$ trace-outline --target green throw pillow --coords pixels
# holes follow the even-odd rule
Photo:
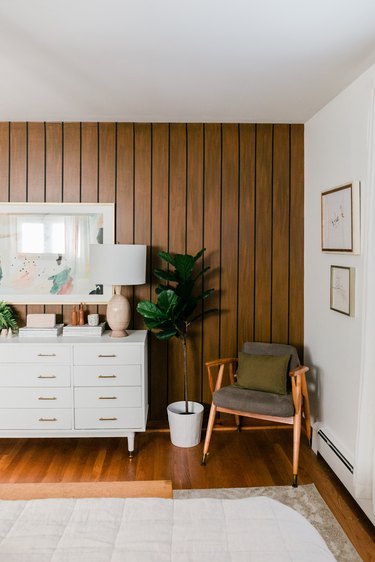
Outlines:
[[[241,352],[239,354],[236,386],[248,389],[279,394],[286,394],[287,371],[291,355],[274,356],[270,355],[254,355]]]

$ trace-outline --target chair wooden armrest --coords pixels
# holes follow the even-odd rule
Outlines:
[[[224,372],[225,366],[228,365],[229,367],[229,375],[231,385],[235,382],[234,375],[238,360],[237,358],[222,358],[214,360],[205,363],[208,373],[208,377],[210,389],[212,394],[217,390],[221,388]],[[214,379],[212,369],[216,367],[220,367],[219,368],[216,380],[216,384],[214,384]]]
[[[297,377],[302,375],[309,371],[309,367],[301,365],[300,365],[289,371],[289,376],[292,377]]]
[[[236,358],[219,358],[205,363],[206,367],[209,367],[218,366],[222,364],[235,363],[239,360]]]

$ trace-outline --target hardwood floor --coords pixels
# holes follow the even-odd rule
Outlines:
[[[276,428],[271,431],[260,429],[246,430],[240,433],[224,428],[213,433],[210,449],[211,453],[205,467],[200,465],[202,445],[189,449],[176,448],[170,443],[168,431],[150,431],[136,437],[136,455],[133,460],[128,460],[126,440],[114,438],[58,439],[0,439],[0,482],[51,482],[145,480],[172,480],[174,489],[193,488],[246,487],[281,485],[290,485],[292,472],[291,465],[292,441],[290,428]],[[299,484],[314,483],[320,493],[365,562],[375,561],[375,529],[321,457],[316,457],[302,438],[299,478]]]

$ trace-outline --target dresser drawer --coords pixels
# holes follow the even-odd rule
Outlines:
[[[55,345],[41,344],[17,344],[1,345],[0,363],[28,363],[51,364],[69,364],[71,361],[71,347],[60,344]]]
[[[3,430],[45,430],[68,429],[72,428],[72,409],[51,409],[47,410],[39,409],[4,409],[0,411],[0,428]]]
[[[27,364],[16,363],[12,364],[1,364],[0,369],[0,387],[66,387],[70,386],[70,366],[66,365],[40,365],[36,363],[32,364]]]
[[[75,411],[75,429],[111,429],[115,428],[132,429],[142,428],[143,424],[142,413],[142,408],[104,408],[77,408]]]
[[[94,345],[86,345],[83,344],[74,346],[74,365],[126,365],[139,364],[142,362],[141,353],[141,347],[137,345],[102,344]]]
[[[97,388],[87,387],[75,388],[74,392],[75,402],[75,408],[94,408],[92,407],[107,408],[138,407],[142,406],[142,398],[141,387],[116,387],[107,387]]]
[[[69,388],[3,388],[0,393],[0,408],[37,408],[41,409],[62,408],[72,408],[72,390]]]
[[[118,365],[113,366],[105,365],[101,366],[95,365],[85,366],[74,366],[74,386],[134,386],[141,385],[141,365]]]

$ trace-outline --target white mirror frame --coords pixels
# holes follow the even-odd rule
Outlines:
[[[33,283],[40,274],[40,268],[41,256],[37,254],[17,256],[14,251],[16,232],[10,232],[9,222],[4,215],[35,215],[52,215],[70,216],[83,215],[89,218],[98,215],[102,215],[103,238],[102,243],[114,243],[114,204],[88,203],[0,203],[0,299],[12,304],[74,304],[82,302],[96,304],[107,303],[112,295],[112,287],[103,285],[103,294],[91,294],[81,291],[74,292],[74,279],[70,276],[69,282],[65,284],[65,288],[59,289],[65,294],[53,293],[45,289],[47,279],[51,279],[51,275],[58,271],[54,262],[59,266],[58,261],[62,259],[60,255],[49,253],[44,257],[43,270],[45,276],[43,289],[33,288]],[[89,243],[96,243],[90,238],[82,244],[86,255],[85,261],[80,262],[80,267],[85,270],[81,281],[83,286],[89,282]],[[10,272],[12,267],[19,267],[23,265],[23,280],[20,275],[12,277]],[[68,275],[71,270],[67,261],[66,268]],[[54,281],[49,281],[50,290]],[[13,238],[13,248],[12,250],[11,238]],[[26,281],[25,274],[30,276]],[[75,263],[78,257],[75,253]],[[32,263],[32,275],[30,275],[31,268]],[[18,290],[15,284],[17,280]],[[30,271],[26,271],[29,266]]]

